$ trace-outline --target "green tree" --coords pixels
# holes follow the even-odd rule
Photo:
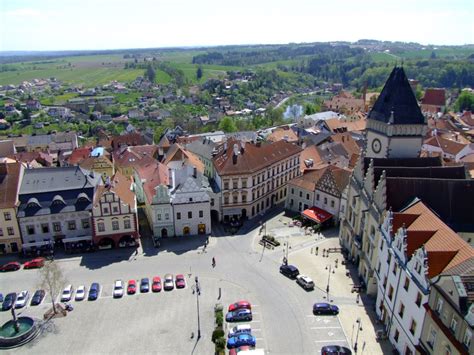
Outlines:
[[[230,133],[235,132],[237,131],[237,127],[234,121],[231,117],[226,116],[222,118],[219,123],[219,129],[225,132],[226,133]]]
[[[462,91],[457,100],[456,99],[455,107],[456,111],[461,112],[465,110],[472,111],[474,111],[474,94],[471,93],[467,91]]]
[[[153,83],[155,82],[156,74],[155,70],[151,64],[149,64],[146,70],[144,75],[149,81]]]
[[[198,81],[202,78],[203,74],[203,71],[201,66],[198,66],[196,73],[196,76]]]
[[[283,115],[283,110],[282,108],[278,108],[268,107],[265,114],[270,123],[271,126],[281,124],[284,122]]]
[[[43,267],[39,269],[39,288],[44,289],[48,292],[51,297],[53,309],[54,313],[56,313],[56,299],[65,285],[67,281],[64,276],[62,271],[60,265],[53,260],[49,260],[45,262]]]

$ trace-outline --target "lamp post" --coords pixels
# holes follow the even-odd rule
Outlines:
[[[327,299],[329,299],[330,280],[331,270],[331,265],[327,265],[325,269],[328,270],[328,278],[326,290],[327,294]]]
[[[359,331],[362,331],[362,327],[361,320],[359,317],[356,321],[357,325],[357,330],[356,337],[354,345],[354,352],[357,353],[358,345],[358,341]]]
[[[197,314],[198,326],[198,330],[197,339],[200,339],[201,335],[200,322],[200,314],[199,301],[200,291],[200,287],[198,279],[198,276],[196,276],[195,279],[195,283],[194,290],[192,290],[196,293],[197,301]]]

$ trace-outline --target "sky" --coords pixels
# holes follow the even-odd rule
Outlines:
[[[359,39],[372,39],[393,41],[416,42],[423,44],[449,45],[474,44],[474,0],[253,0],[0,0],[0,51],[35,50],[63,50],[206,46],[238,44],[274,44],[337,41],[355,41]]]

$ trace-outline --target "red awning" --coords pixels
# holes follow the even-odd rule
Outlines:
[[[314,206],[310,208],[305,210],[301,213],[303,217],[309,218],[310,219],[318,223],[322,223],[328,220],[333,217],[333,215],[326,211],[317,207]]]

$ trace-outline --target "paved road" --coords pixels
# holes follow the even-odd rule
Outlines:
[[[55,334],[40,340],[25,350],[41,353],[53,344],[58,353],[91,353],[98,349],[103,352],[155,351],[159,353],[183,353],[206,354],[212,352],[211,334],[213,327],[212,307],[218,301],[219,289],[224,307],[238,299],[247,299],[255,305],[253,326],[257,340],[257,348],[264,348],[269,354],[316,354],[324,344],[331,343],[347,345],[347,340],[337,317],[314,317],[311,312],[313,302],[324,300],[325,291],[317,288],[312,292],[306,292],[294,282],[279,274],[282,252],[282,248],[262,251],[256,242],[258,234],[258,223],[255,221],[244,226],[242,235],[227,236],[221,226],[215,227],[209,245],[205,249],[203,237],[165,241],[159,250],[147,246],[136,256],[132,250],[111,250],[58,260],[68,281],[74,285],[98,282],[104,286],[101,297],[97,303],[82,302],[67,318],[55,321],[61,335]],[[126,297],[121,301],[110,298],[114,279],[128,280],[157,275],[163,276],[167,273],[184,273],[188,278],[188,288],[163,295],[148,294]],[[38,282],[38,272],[34,270],[22,270],[0,275],[0,292],[4,293],[26,289],[34,291]],[[197,332],[196,301],[190,287],[197,274],[202,282],[201,308],[202,340],[197,344],[188,339],[191,332]],[[318,243],[315,239],[293,247],[291,253]],[[1,323],[10,317],[4,311],[0,316]],[[39,316],[43,311],[28,309],[24,313],[32,312]],[[211,267],[212,257],[216,258],[216,268]],[[93,333],[89,327],[96,324]],[[88,347],[81,347],[81,343],[87,343]],[[99,341],[105,337],[107,342]]]

